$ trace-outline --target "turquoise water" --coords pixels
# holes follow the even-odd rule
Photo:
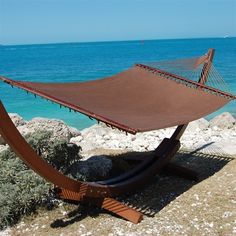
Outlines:
[[[236,38],[210,38],[208,39],[189,39],[167,40],[134,41],[112,42],[84,43],[49,44],[39,45],[30,45],[6,46],[0,47],[0,74],[7,77],[18,80],[58,82],[85,81],[92,80],[114,74],[132,66],[135,63],[159,61],[160,60],[199,56],[207,52],[208,48],[215,48],[216,50],[214,61],[215,66],[229,85],[233,93],[236,94]],[[77,113],[70,112],[65,108],[60,109],[59,106],[38,98],[35,99],[33,95],[28,95],[21,90],[8,86],[4,83],[0,83],[0,97],[9,112],[19,113],[24,119],[28,120],[36,116],[61,119],[70,125],[81,129],[92,125],[93,121],[84,116]],[[215,113],[211,115],[211,117],[223,111],[229,111],[236,117],[236,101],[231,103]]]

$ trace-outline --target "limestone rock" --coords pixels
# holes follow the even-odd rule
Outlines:
[[[0,152],[4,151],[9,147],[7,145],[0,145]]]
[[[26,124],[26,121],[20,116],[16,113],[9,113],[9,115],[11,119],[15,125],[16,127],[21,126]]]
[[[88,152],[94,149],[98,148],[98,146],[96,142],[95,141],[87,140],[82,140],[82,141],[78,143],[74,143],[82,147],[82,153],[84,156],[84,153]],[[73,140],[70,141],[73,142]]]
[[[74,178],[86,181],[92,181],[101,180],[108,176],[112,168],[112,161],[106,157],[104,156],[95,156],[83,161],[79,161],[72,164],[67,172],[73,176]]]
[[[39,118],[35,118],[33,119],[24,125],[18,127],[18,129],[21,133],[21,134],[25,135],[36,132],[37,131],[50,131],[52,132],[51,139],[54,140],[58,140],[63,139],[69,142],[70,139],[73,135],[70,129],[63,121],[54,119]]]
[[[77,135],[79,136],[73,137],[70,139],[70,143],[73,143],[79,146],[80,145],[82,140],[83,140],[83,137],[81,135]]]
[[[197,132],[202,131],[208,128],[209,127],[209,123],[206,119],[202,118],[200,119],[199,119],[195,121],[190,122],[186,130],[188,132]]]
[[[100,137],[104,137],[120,135],[124,132],[122,132],[117,129],[113,129],[108,127],[101,123],[102,124],[96,124],[92,126],[81,131],[81,135],[86,139],[89,138],[93,138],[95,135]]]
[[[236,134],[236,133],[236,122],[232,128],[232,131]],[[234,132],[234,131],[235,131],[235,132]]]
[[[229,129],[233,127],[236,123],[236,121],[234,117],[229,113],[227,112],[225,112],[221,114],[212,119],[209,124],[211,128],[215,127],[215,126],[221,129]]]
[[[96,124],[88,128],[86,128],[81,131],[81,135],[84,137],[87,137],[88,135],[88,138],[91,136],[95,135],[93,134],[102,135],[100,134],[104,132],[102,127],[100,125]]]
[[[73,127],[69,126],[68,127],[72,137],[76,137],[81,135],[81,132],[77,129]]]

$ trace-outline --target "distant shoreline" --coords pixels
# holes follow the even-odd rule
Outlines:
[[[199,40],[218,39],[226,39],[224,40],[231,39],[235,39],[236,37],[236,36],[227,36],[229,37],[222,36],[218,36],[216,37],[202,37],[184,38],[169,38],[151,39],[130,39],[124,40],[126,39],[116,40],[110,40],[92,41],[81,41],[75,42],[77,41],[65,42],[45,42],[39,43],[41,42],[35,43],[23,43],[19,44],[19,43],[14,44],[10,44],[4,43],[6,44],[0,44],[0,46],[6,47],[17,46],[26,46],[53,45],[61,45],[82,44],[86,44],[113,43],[131,42],[150,41],[161,41],[188,40]]]

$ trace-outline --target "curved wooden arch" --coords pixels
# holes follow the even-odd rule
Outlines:
[[[33,170],[48,181],[54,184],[59,192],[59,194],[62,198],[81,201],[92,201],[93,203],[101,205],[105,209],[112,211],[121,216],[135,223],[139,222],[142,218],[142,214],[118,202],[111,198],[117,196],[140,189],[141,186],[147,184],[148,180],[161,171],[163,168],[177,152],[180,146],[179,139],[176,135],[182,133],[186,126],[179,126],[170,139],[164,139],[157,149],[153,151],[152,157],[145,160],[135,168],[128,172],[118,177],[106,181],[92,182],[87,182],[77,181],[64,175],[55,169],[39,156],[37,154],[26,141],[22,136],[13,123],[10,118],[1,101],[0,102],[0,134],[5,140],[14,152]]]
[[[115,178],[106,181],[90,182],[86,182],[75,180],[64,175],[54,168],[38,155],[26,141],[19,132],[10,118],[8,114],[1,101],[0,102],[0,133],[1,135],[11,148],[21,159],[26,164],[33,170],[38,174],[48,181],[61,188],[64,188],[74,192],[78,192],[93,197],[101,196],[108,197],[120,195],[123,191],[130,190],[131,185],[138,185],[141,183],[139,181],[143,178],[142,176],[148,177],[152,177],[154,173],[153,174],[151,170],[153,165],[156,161],[157,156],[160,163],[160,159],[164,152],[171,152],[175,149],[173,148],[170,143],[176,144],[177,139],[173,139],[174,136],[176,136],[176,131],[173,135],[171,139],[165,139],[155,151],[153,151],[153,157],[148,159],[138,166],[127,173]],[[155,166],[155,171],[163,166],[162,165]],[[179,134],[181,130],[178,127],[176,130]],[[135,176],[131,182],[130,178]],[[148,168],[149,167],[148,171],[143,171]]]

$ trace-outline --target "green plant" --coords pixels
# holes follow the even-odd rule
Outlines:
[[[19,220],[21,216],[35,211],[40,204],[50,201],[49,189],[53,186],[47,182],[30,169],[8,148],[7,150],[0,152],[0,229],[13,224]],[[44,131],[37,131],[25,137],[27,141],[35,150],[39,154],[54,167],[63,172],[76,160],[80,159],[79,152],[79,147],[72,145],[66,143],[66,140],[61,140],[53,141],[52,136],[52,132]]]

